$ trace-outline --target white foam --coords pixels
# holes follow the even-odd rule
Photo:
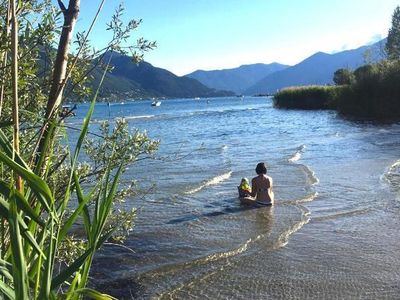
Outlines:
[[[303,169],[305,172],[306,173],[311,185],[318,185],[319,183],[319,179],[316,175],[314,171],[309,168],[308,166],[304,165],[303,164]]]
[[[397,198],[400,198],[400,160],[398,160],[389,166],[381,177],[381,182],[382,182],[389,185],[393,190],[397,192]]]
[[[232,170],[228,172],[223,174],[212,178],[210,180],[206,181],[198,187],[192,189],[184,193],[187,194],[192,194],[196,193],[200,191],[206,187],[216,185],[230,178],[232,174]]]
[[[126,120],[136,119],[139,119],[152,118],[156,116],[154,115],[141,115],[137,116],[126,116],[122,118]]]
[[[314,200],[319,195],[318,192],[315,191],[315,192],[309,195],[308,195],[301,199],[296,201],[297,203],[301,203],[310,202]]]
[[[289,158],[288,159],[289,162],[295,162],[299,160],[300,160],[301,157],[306,147],[305,145],[301,145],[301,146],[297,148],[295,153]]]
[[[301,153],[300,152],[296,152],[293,156],[288,159],[289,162],[294,162],[298,161],[301,157]]]
[[[399,167],[400,167],[400,160],[397,161],[390,166],[389,171],[390,172],[392,172]]]

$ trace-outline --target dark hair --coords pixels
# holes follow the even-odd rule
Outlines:
[[[265,163],[261,162],[259,163],[258,163],[255,170],[258,175],[262,174],[266,174],[267,173],[267,169]]]

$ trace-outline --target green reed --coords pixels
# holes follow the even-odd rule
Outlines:
[[[283,89],[275,94],[273,98],[274,106],[279,108],[298,109],[330,109],[334,108],[336,100],[343,87],[333,86],[302,86],[300,87],[291,87]]]

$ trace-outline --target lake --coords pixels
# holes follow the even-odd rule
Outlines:
[[[124,117],[132,128],[146,129],[150,136],[162,140],[157,160],[142,161],[129,168],[123,180],[137,179],[142,188],[147,189],[156,184],[146,196],[127,200],[125,206],[138,208],[135,229],[124,244],[135,252],[112,245],[105,245],[97,256],[93,266],[92,283],[103,291],[122,299],[305,299],[338,298],[377,299],[399,299],[400,288],[400,124],[377,124],[347,121],[330,111],[274,110],[271,98],[231,98],[163,100],[160,107],[151,107],[151,101],[138,101],[121,104],[96,104],[92,131],[101,120]],[[240,206],[237,196],[237,187],[242,177],[254,178],[256,164],[261,161],[267,162],[268,173],[274,180],[275,205],[271,207],[249,208]],[[81,122],[88,105],[78,105],[77,116],[69,121],[71,126],[78,126]]]

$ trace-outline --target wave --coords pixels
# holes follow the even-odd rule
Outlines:
[[[394,190],[395,192],[400,193],[400,160],[398,160],[388,167],[386,171],[383,175],[381,179],[382,179],[389,184],[390,188]]]
[[[298,147],[293,155],[288,158],[289,163],[290,162],[294,162],[298,161],[301,157],[302,153],[304,153],[304,151],[306,148],[306,146],[304,145],[302,145]]]
[[[316,221],[325,221],[333,219],[333,220],[337,220],[338,218],[342,218],[356,216],[365,214],[370,212],[374,210],[374,208],[370,207],[364,207],[366,208],[362,208],[344,212],[336,212],[328,215],[313,217],[313,220]]]
[[[129,120],[136,119],[140,119],[153,118],[156,116],[154,115],[141,115],[137,116],[128,116],[122,117],[122,119]]]
[[[307,224],[308,224],[311,218],[310,216],[310,212],[307,208],[303,207],[300,206],[299,209],[302,210],[302,217],[301,221],[300,221],[295,224],[290,228],[282,233],[281,234],[278,239],[278,242],[276,242],[273,248],[274,250],[285,247],[288,243],[291,236],[302,228]]]
[[[185,192],[185,194],[194,194],[209,186],[217,185],[218,184],[230,178],[232,174],[232,170],[228,172],[221,175],[216,176],[204,182],[199,186],[190,190]]]
[[[309,168],[308,166],[304,165],[300,165],[303,170],[307,176],[307,178],[309,182],[311,185],[315,185],[319,184],[319,179],[316,175],[314,171]]]
[[[251,110],[252,111],[257,111],[261,109],[258,107],[253,107],[255,108],[249,107],[251,108],[247,107],[245,108],[235,108],[237,109],[232,108],[214,109],[202,110],[186,112],[179,113],[170,115],[171,118],[188,118],[204,116],[212,116],[217,115],[215,116],[221,115],[230,114],[247,111]]]
[[[284,205],[300,205],[303,203],[311,202],[316,199],[319,195],[320,194],[316,191],[314,191],[309,194],[305,195],[303,198],[291,200],[286,200],[282,199],[276,200],[277,203],[281,203]]]
[[[301,203],[310,202],[314,200],[314,199],[318,197],[319,193],[315,191],[311,194],[307,195],[304,197],[298,200],[296,200],[296,203]]]

